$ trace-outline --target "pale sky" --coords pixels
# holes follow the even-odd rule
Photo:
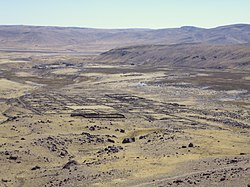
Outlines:
[[[96,28],[169,28],[185,26],[193,26],[209,28],[224,25],[240,23],[245,23],[250,24],[250,0],[0,0],[0,25],[36,25],[89,27]]]

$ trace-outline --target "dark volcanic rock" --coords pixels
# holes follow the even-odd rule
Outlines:
[[[135,138],[133,137],[131,138],[126,138],[122,141],[123,145],[125,143],[130,143],[135,142]]]

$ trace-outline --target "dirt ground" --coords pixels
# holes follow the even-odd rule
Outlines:
[[[127,65],[93,64],[90,57],[53,56],[40,54],[35,56],[35,60],[30,61],[29,54],[21,55],[3,53],[0,63],[0,186],[32,187],[37,186],[164,186],[209,186],[228,187],[232,186],[246,187],[250,185],[250,99],[249,95],[250,87],[249,72],[230,70],[189,69]]]

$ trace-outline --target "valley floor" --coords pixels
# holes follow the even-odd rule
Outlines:
[[[0,62],[0,83],[0,186],[120,186],[226,186],[245,186],[250,185],[250,122],[249,72],[230,70],[186,69],[182,68],[158,67],[126,65],[121,66],[87,63],[80,63],[75,60],[69,62],[65,56],[57,59],[53,62],[48,62],[43,58],[33,63],[24,61]]]

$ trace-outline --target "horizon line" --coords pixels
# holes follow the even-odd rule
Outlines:
[[[157,28],[143,27],[117,27],[119,28],[113,27],[87,27],[83,26],[65,25],[45,25],[27,24],[0,24],[0,26],[20,26],[37,27],[50,27],[67,28],[72,28],[87,29],[91,29],[108,30],[134,30],[138,29],[153,30],[170,29],[175,29],[187,27],[193,28],[206,29],[211,29],[228,26],[237,25],[250,25],[250,23],[233,23],[231,24],[219,25],[211,27],[203,27],[191,25],[185,25],[173,27],[161,27]]]

